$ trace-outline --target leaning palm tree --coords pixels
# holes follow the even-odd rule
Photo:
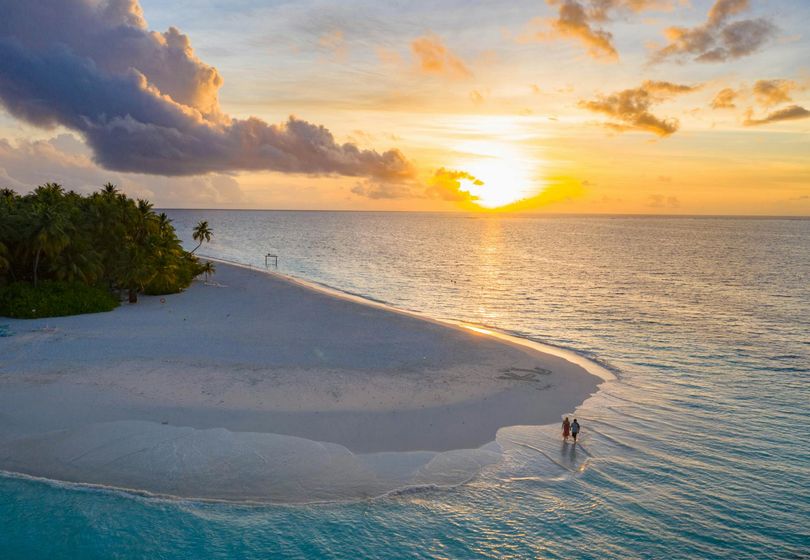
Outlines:
[[[207,221],[200,221],[194,228],[192,236],[194,240],[199,242],[197,246],[189,254],[194,254],[196,250],[200,248],[203,242],[210,242],[212,236],[212,232],[209,226]]]

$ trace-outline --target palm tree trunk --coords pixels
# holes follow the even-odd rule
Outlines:
[[[137,289],[130,288],[128,292],[129,303],[133,304],[138,302],[138,298],[137,293]]]
[[[41,252],[41,248],[38,248],[35,254],[33,273],[34,287],[38,286],[37,285],[38,279],[38,268],[40,257]]]
[[[201,247],[202,243],[202,241],[200,241],[200,243],[188,254],[192,254],[193,255],[195,251]]]

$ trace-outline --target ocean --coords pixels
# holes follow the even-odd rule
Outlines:
[[[199,253],[264,268],[266,253],[278,255],[278,271],[437,318],[462,320],[575,351],[609,368],[617,377],[574,412],[584,429],[576,470],[553,458],[562,453],[554,425],[537,431],[549,436],[508,455],[461,487],[413,489],[370,500],[347,503],[256,506],[163,499],[10,476],[0,476],[0,559],[221,558],[735,558],[810,558],[810,220],[765,218],[543,216],[340,212],[170,210],[169,214],[188,248],[194,246],[190,230],[198,220],[208,219],[215,236]]]

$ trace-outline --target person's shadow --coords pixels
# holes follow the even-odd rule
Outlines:
[[[576,442],[563,440],[561,447],[560,454],[562,459],[564,459],[563,463],[568,463],[572,470],[576,469],[576,457],[577,459],[576,448],[577,447]]]

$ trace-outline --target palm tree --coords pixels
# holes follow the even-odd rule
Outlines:
[[[70,244],[69,225],[68,220],[62,204],[64,195],[62,187],[55,183],[47,183],[35,190],[32,196],[34,205],[33,226],[29,242],[31,249],[34,253],[33,268],[33,285],[37,287],[39,264],[43,255],[48,256],[57,254]]]
[[[193,255],[195,251],[200,248],[203,242],[210,242],[212,236],[212,232],[209,226],[207,221],[200,221],[194,228],[192,236],[194,240],[199,242],[197,246],[189,253]]]
[[[6,237],[6,230],[10,227],[9,222],[11,222],[10,216],[8,211],[17,194],[11,189],[4,188],[0,190],[0,219],[0,237]],[[0,239],[0,272],[4,272],[10,268],[9,249],[4,242]]]
[[[137,204],[139,212],[144,216],[150,216],[153,212],[153,205],[151,202],[141,199],[137,199]]]
[[[107,196],[112,197],[119,194],[117,187],[113,184],[109,182],[102,186],[101,193]]]
[[[36,288],[38,281],[38,271],[41,258],[43,255],[47,256],[55,254],[64,249],[70,242],[70,238],[66,230],[66,225],[59,213],[49,208],[44,208],[37,217],[37,222],[34,235],[31,241],[31,245],[34,252],[33,275],[33,283]]]
[[[209,279],[210,275],[214,274],[216,270],[214,263],[210,261],[207,261],[200,267],[199,271],[205,274],[205,282],[207,283]]]
[[[163,212],[158,215],[157,221],[158,227],[161,236],[163,236],[170,230],[172,220],[168,218],[168,216]]]
[[[8,254],[8,250],[6,246],[0,241],[0,272],[4,272],[10,268],[10,262],[8,258],[7,259]]]

